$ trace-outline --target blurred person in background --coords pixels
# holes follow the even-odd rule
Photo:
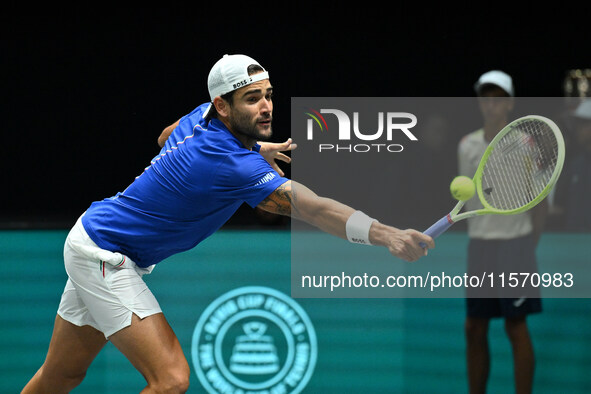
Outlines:
[[[468,289],[466,302],[467,310],[465,325],[467,366],[469,389],[470,394],[486,392],[491,363],[488,336],[490,320],[496,318],[503,318],[506,332],[512,348],[514,368],[515,393],[532,393],[535,358],[527,322],[527,316],[541,311],[541,298],[534,297],[506,298],[503,293],[497,298],[492,298],[490,294],[474,293],[478,290]],[[507,268],[537,272],[535,251],[544,223],[547,212],[547,204],[545,200],[534,208],[526,212],[515,215],[483,215],[467,219],[469,241],[468,248],[468,275],[491,271],[502,272]],[[483,126],[463,137],[458,146],[458,160],[459,174],[472,178],[485,151],[491,141],[510,121],[509,117],[514,107],[514,87],[512,77],[502,71],[492,70],[481,75],[475,85],[479,108],[483,119]],[[476,197],[466,202],[466,210],[472,211],[483,207]]]

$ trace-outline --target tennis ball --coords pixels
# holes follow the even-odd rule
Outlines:
[[[474,183],[472,179],[466,176],[458,176],[453,179],[450,185],[450,190],[453,197],[457,200],[466,201],[473,197],[475,191],[475,187]]]

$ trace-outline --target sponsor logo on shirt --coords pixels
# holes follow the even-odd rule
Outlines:
[[[268,182],[272,180],[276,177],[275,173],[269,172],[257,182],[254,186],[258,186]]]

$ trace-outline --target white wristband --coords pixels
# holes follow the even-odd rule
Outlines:
[[[372,218],[368,216],[364,213],[360,211],[355,211],[349,218],[346,223],[346,234],[349,241],[353,243],[363,244],[367,245],[371,245],[369,238],[369,231],[371,226],[373,222],[378,220]]]

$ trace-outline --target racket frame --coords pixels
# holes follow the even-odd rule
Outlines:
[[[454,208],[448,215],[453,222],[485,214],[511,215],[527,211],[541,202],[550,192],[556,183],[559,177],[563,167],[565,156],[565,146],[564,139],[557,125],[551,120],[545,117],[537,115],[528,115],[515,120],[501,130],[488,145],[483,155],[473,178],[476,188],[476,192],[483,208],[469,212],[459,213],[466,201],[459,201]],[[489,205],[484,196],[484,192],[482,186],[482,178],[485,165],[490,155],[499,141],[517,125],[521,123],[533,119],[537,119],[542,121],[550,127],[556,138],[558,147],[558,154],[555,168],[551,177],[542,191],[530,202],[518,208],[508,210],[498,209]]]
[[[455,222],[477,216],[481,215],[490,214],[509,215],[524,212],[532,208],[541,202],[550,192],[556,183],[561,173],[565,157],[565,146],[564,139],[557,125],[551,120],[545,117],[537,115],[529,115],[516,119],[502,129],[493,139],[487,147],[482,157],[472,180],[475,184],[478,197],[484,208],[460,213],[467,200],[465,201],[459,201],[451,211],[445,216],[436,222],[423,232],[433,238],[437,237],[449,229]],[[558,147],[558,153],[556,166],[550,179],[543,190],[530,202],[516,209],[504,210],[495,208],[489,205],[484,197],[482,186],[482,178],[485,165],[490,155],[499,141],[518,124],[533,119],[537,119],[542,121],[550,127],[556,138]],[[421,243],[422,248],[427,245]]]

